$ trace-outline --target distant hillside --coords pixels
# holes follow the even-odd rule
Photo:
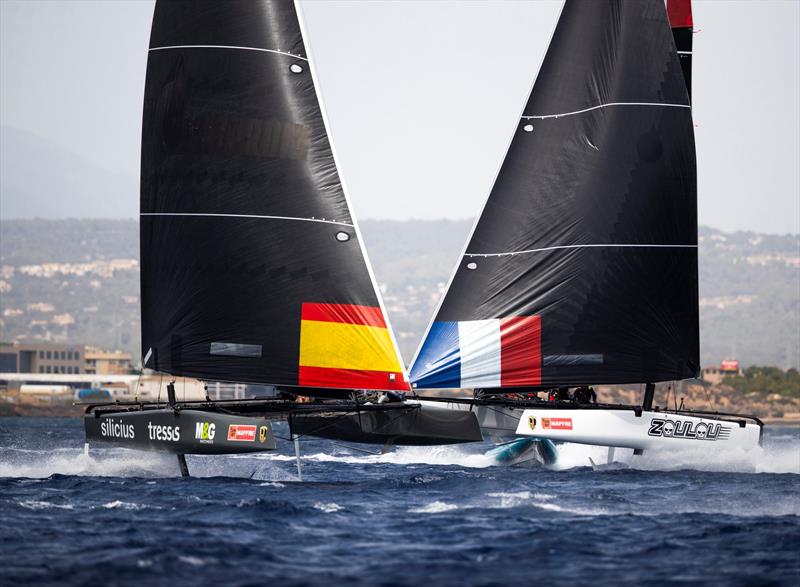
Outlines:
[[[4,219],[17,218],[103,218],[136,217],[139,183],[137,177],[123,175],[99,168],[80,156],[44,138],[30,132],[2,125],[0,129],[0,217]]]
[[[0,340],[30,338],[73,341],[128,349],[138,356],[138,266],[110,263],[114,259],[138,259],[138,224],[133,220],[9,220],[0,222],[0,296]],[[753,364],[800,368],[800,238],[740,232],[727,234],[710,228],[700,228],[701,359],[705,365],[716,364],[724,357],[738,358],[745,366]],[[405,359],[410,360],[469,232],[471,221],[372,221],[361,222],[368,251]],[[49,263],[61,265],[32,268]]]

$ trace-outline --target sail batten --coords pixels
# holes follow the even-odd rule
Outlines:
[[[471,321],[535,319],[540,330],[528,362],[538,374],[515,379],[501,367],[499,387],[628,383],[682,379],[698,373],[696,184],[693,126],[687,89],[663,2],[656,0],[567,0],[552,40],[494,185],[410,371],[416,388],[478,387],[481,358],[462,351],[460,333]],[[496,376],[495,366],[485,372]]]
[[[350,389],[408,390],[408,383],[387,322],[364,331],[360,321],[385,315],[335,157],[296,6],[291,0],[177,0],[157,2],[153,20],[144,103],[140,213],[141,251],[142,349],[150,354],[148,366],[172,374],[212,380]],[[340,322],[306,320],[307,307],[351,308]]]
[[[149,51],[154,51],[178,49],[222,49],[241,50],[258,51],[277,54],[305,61],[309,61],[306,57],[282,51],[257,47],[232,46],[228,45],[174,45],[170,46],[151,47]]]
[[[197,217],[239,218],[254,218],[272,220],[281,220],[294,221],[315,222],[339,225],[349,227],[353,227],[353,223],[338,222],[334,220],[330,220],[313,218],[305,218],[281,216],[255,215],[249,214],[202,213],[200,212],[147,212],[145,213],[140,213],[140,216],[174,216]]]
[[[516,251],[494,253],[474,252],[468,252],[463,255],[466,257],[488,257],[509,256],[563,249],[591,248],[596,247],[604,248],[609,247],[660,248],[697,248],[698,244],[629,244],[607,243],[605,244],[590,244],[568,245],[561,245]]]
[[[524,115],[520,118],[528,120],[533,119],[541,119],[558,118],[580,114],[603,108],[619,106],[639,106],[662,107],[671,107],[690,108],[690,105],[682,103],[668,103],[646,102],[613,102],[615,103],[600,104],[579,110],[555,114],[535,115]]]

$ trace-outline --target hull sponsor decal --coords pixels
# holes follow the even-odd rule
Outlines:
[[[102,437],[113,438],[135,439],[135,430],[133,424],[126,424],[122,421],[117,421],[112,418],[109,418],[101,423],[100,429]]]
[[[261,426],[259,429],[259,442],[262,443],[266,442],[266,441],[268,437],[268,427],[266,426]]]
[[[655,418],[651,420],[648,435],[658,437],[716,441],[717,440],[728,440],[730,433],[730,427],[719,423],[695,422],[688,420]]]
[[[256,425],[241,425],[231,424],[228,428],[227,441],[237,441],[254,442],[256,437]]]
[[[155,425],[148,421],[148,434],[149,440],[153,440],[171,442],[176,442],[180,441],[180,426],[160,425]]]
[[[207,422],[197,422],[195,429],[195,439],[204,444],[213,444],[215,433],[216,424]]]
[[[542,428],[550,430],[573,430],[573,425],[572,418],[555,418],[557,417],[546,418],[542,417]]]

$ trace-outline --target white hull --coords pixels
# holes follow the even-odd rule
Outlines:
[[[523,412],[516,431],[518,435],[549,439],[553,441],[638,449],[666,448],[671,449],[701,448],[705,449],[730,448],[752,448],[759,445],[761,427],[756,423],[732,417],[728,419],[650,411],[641,411],[639,417],[634,409],[528,409]]]
[[[427,402],[422,399],[421,404],[462,411],[474,411],[483,434],[497,441],[501,438],[512,436],[527,436],[561,442],[636,449],[671,448],[753,448],[760,444],[761,427],[753,421],[732,416],[727,418],[704,415],[692,415],[650,411],[637,411],[632,408],[606,409],[529,409],[491,405],[474,405],[452,402]]]

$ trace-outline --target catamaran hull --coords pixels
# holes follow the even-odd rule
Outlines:
[[[525,409],[516,430],[516,434],[555,441],[637,449],[705,449],[734,448],[749,449],[759,446],[762,427],[757,423],[735,418],[721,418],[629,409]]]
[[[505,406],[494,406],[476,405],[468,403],[452,402],[432,402],[421,400],[420,404],[425,407],[436,407],[454,411],[469,412],[474,414],[480,428],[487,436],[497,438],[515,436],[524,409]]]
[[[162,451],[183,454],[229,454],[248,453],[275,450],[276,444],[270,421],[262,418],[245,417],[198,410],[177,410],[167,408],[139,411],[123,411],[106,413],[88,412],[84,418],[86,441],[91,444],[100,443],[141,450]]]
[[[385,410],[361,411],[346,413],[328,413],[294,414],[290,416],[289,421],[292,434],[312,436],[352,442],[420,446],[480,442],[483,438],[478,422],[472,412],[454,411],[433,406],[423,406],[413,403],[404,408]]]
[[[297,404],[280,400],[261,400],[256,399],[213,403],[194,402],[166,408],[152,404],[112,404],[89,406],[85,419],[86,443],[107,443],[134,449],[165,451],[180,454],[233,454],[274,450],[276,446],[271,421],[288,420],[291,433],[295,438],[306,436],[353,442],[389,445],[430,445],[478,442],[483,440],[480,428],[473,412],[454,411],[435,406],[422,406],[417,402],[382,404],[361,404],[342,402],[314,404]]]

